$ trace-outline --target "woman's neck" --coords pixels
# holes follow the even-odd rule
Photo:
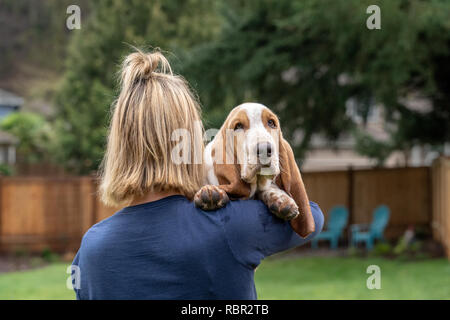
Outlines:
[[[133,206],[149,202],[156,201],[169,196],[176,195],[181,195],[179,192],[175,191],[164,191],[160,192],[150,192],[140,197],[135,198],[131,203],[130,206]]]

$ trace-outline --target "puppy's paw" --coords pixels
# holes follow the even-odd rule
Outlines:
[[[277,190],[271,191],[263,193],[263,200],[273,214],[282,219],[288,221],[293,219],[297,217],[299,213],[298,207],[294,200],[287,194],[281,190]]]
[[[229,202],[229,198],[226,192],[218,187],[213,185],[206,185],[201,188],[194,196],[194,201],[195,205],[205,211],[218,209],[223,207]]]

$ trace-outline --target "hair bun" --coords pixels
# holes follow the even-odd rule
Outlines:
[[[158,51],[147,53],[145,53],[139,50],[136,52],[132,53],[126,57],[123,64],[121,82],[124,83],[134,83],[140,80],[145,80],[150,78],[155,75],[168,74],[172,75],[172,71],[170,65],[168,61],[162,53]]]

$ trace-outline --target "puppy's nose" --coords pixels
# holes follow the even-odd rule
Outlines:
[[[264,156],[271,157],[272,149],[272,147],[270,143],[267,142],[257,143],[257,156],[259,157]]]

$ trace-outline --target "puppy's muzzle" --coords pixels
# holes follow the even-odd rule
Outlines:
[[[257,143],[256,147],[256,151],[258,162],[262,167],[269,167],[271,163],[272,150],[272,146],[271,143],[267,142],[260,142],[262,143]]]

